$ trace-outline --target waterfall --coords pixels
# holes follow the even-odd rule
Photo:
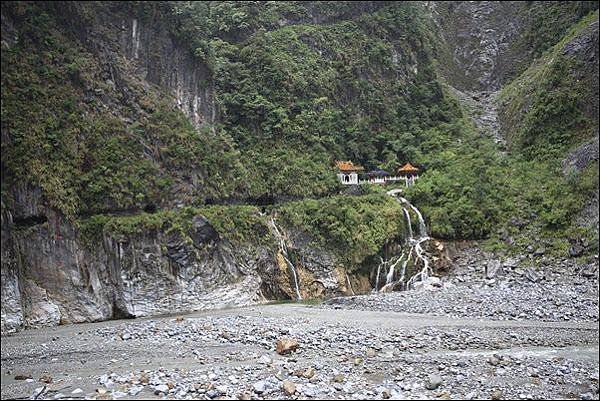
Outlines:
[[[407,203],[412,210],[416,213],[418,217],[419,227],[419,232],[420,238],[427,237],[427,231],[425,223],[421,213],[420,212],[416,207],[409,203],[406,199],[402,198],[401,198],[403,202]]]
[[[402,252],[400,256],[395,260],[392,258],[386,261],[381,258],[381,263],[379,267],[389,265],[388,273],[386,275],[386,284],[380,289],[378,289],[378,282],[377,280],[375,289],[378,291],[385,291],[399,281],[394,280],[396,269],[399,263],[403,260],[405,256],[405,252]],[[407,262],[402,265],[405,267]]]
[[[345,274],[348,287],[349,287],[350,291],[354,297],[355,294],[356,295],[353,289],[348,275],[347,272]]]
[[[406,268],[410,260],[412,252],[409,252],[408,258],[403,263],[400,275],[399,282],[402,284],[404,284],[406,273]]]
[[[375,291],[375,292],[379,290],[379,281],[381,272],[381,268],[383,264],[384,266],[384,261],[382,257],[380,255],[379,260],[380,258],[380,262],[377,268],[376,279],[376,283],[374,288],[373,291]]]
[[[388,273],[386,277],[386,285],[392,283],[393,281],[394,276],[395,268],[399,262],[403,259],[404,255],[404,251],[400,256],[394,263],[390,263],[390,267]]]
[[[302,300],[299,288],[299,282],[296,269],[294,265],[289,258],[287,246],[285,238],[281,231],[276,224],[273,216],[270,221],[270,224],[273,230],[273,232],[279,243],[279,249],[286,263],[290,269],[292,273],[293,282],[294,284],[297,297],[297,300]]]
[[[411,222],[410,215],[408,211],[404,206],[403,208],[403,212],[407,223],[409,236],[408,235],[408,239],[410,242],[413,238],[413,235]]]
[[[406,224],[408,227],[408,245],[409,249],[402,252],[401,256],[391,265],[386,278],[386,284],[382,289],[395,283],[399,283],[407,289],[411,288],[416,281],[426,281],[430,274],[429,259],[422,245],[426,241],[430,240],[424,220],[420,211],[406,199],[400,196],[401,190],[390,190],[387,194],[393,197],[401,204]],[[415,267],[420,265],[422,269],[412,275],[405,284],[407,267],[412,258]],[[414,236],[411,219],[408,209],[412,210],[416,215],[418,219],[418,226],[417,239]],[[400,278],[396,281],[394,281],[395,266],[403,259],[406,252],[408,252],[400,271]]]

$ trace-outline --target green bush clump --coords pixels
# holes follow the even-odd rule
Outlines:
[[[366,258],[377,254],[385,244],[393,240],[403,240],[406,236],[406,229],[402,209],[398,202],[390,197],[383,195],[367,195],[363,196],[339,196],[318,200],[306,200],[284,204],[279,210],[281,214],[283,223],[287,226],[303,230],[312,236],[315,240],[317,245],[333,251],[346,261],[355,264],[360,264]]]
[[[517,42],[515,46],[520,47],[522,52],[530,52],[534,57],[538,57],[561,40],[564,35],[568,33],[573,24],[577,23],[581,18],[598,9],[598,1],[572,1],[568,2],[556,1],[549,2],[533,4],[528,10],[527,14],[522,16],[525,30]]]
[[[98,240],[104,235],[108,235],[114,238],[122,239],[159,232],[166,234],[175,231],[181,233],[185,238],[189,238],[194,216],[201,216],[206,217],[221,238],[237,243],[242,243],[251,241],[255,243],[262,243],[268,240],[268,229],[265,218],[261,217],[258,208],[251,206],[236,205],[226,206],[214,205],[200,208],[186,207],[179,209],[162,210],[155,213],[142,213],[130,216],[95,215],[85,219],[79,219],[78,224],[83,238],[89,241]]]

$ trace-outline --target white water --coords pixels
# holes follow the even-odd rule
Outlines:
[[[394,276],[395,269],[398,264],[404,257],[404,253],[402,253],[398,259],[393,263],[390,263],[390,267],[388,273],[386,277],[386,285],[392,283]]]
[[[272,217],[270,221],[272,227],[275,235],[279,242],[279,248],[282,255],[285,261],[290,268],[292,275],[296,293],[297,297],[297,300],[302,300],[299,288],[299,283],[296,269],[295,267],[289,258],[287,246],[286,241],[284,236],[277,226],[273,217]]]
[[[412,254],[412,252],[409,252],[408,258],[403,263],[399,281],[404,284],[406,272],[406,268],[410,260],[410,258]]]
[[[409,235],[408,238],[410,242],[413,238],[413,235],[411,222],[410,215],[408,211],[405,207],[403,207],[403,211],[408,228]]]
[[[423,243],[431,239],[428,235],[425,223],[422,215],[420,211],[406,199],[400,196],[401,191],[397,190],[393,190],[386,193],[390,196],[394,197],[402,206],[406,224],[408,227],[408,252],[407,257],[402,266],[399,279],[394,281],[395,266],[404,258],[407,250],[403,251],[399,259],[395,263],[391,265],[386,278],[386,286],[396,283],[400,284],[405,288],[409,289],[418,281],[425,281],[429,277],[430,271],[430,264],[429,259],[422,246]],[[406,277],[406,269],[411,258],[414,254],[414,267],[421,266],[420,270],[414,274],[405,283]],[[410,214],[407,207],[415,213],[418,219],[418,237],[414,239],[414,234],[412,228]]]
[[[375,292],[379,290],[379,281],[381,272],[381,268],[384,263],[385,263],[382,257],[380,255],[379,260],[380,258],[380,262],[377,268],[376,279],[376,283],[374,288],[373,291],[375,291]]]
[[[419,227],[419,232],[420,238],[427,237],[427,231],[425,223],[421,213],[420,212],[416,207],[409,203],[406,199],[402,198],[400,198],[403,202],[407,203],[412,210],[416,213],[418,217]]]
[[[348,275],[349,274],[345,273],[346,278],[348,287],[349,288],[352,295],[356,295],[354,291]]]

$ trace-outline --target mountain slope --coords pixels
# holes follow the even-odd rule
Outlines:
[[[334,160],[351,160],[368,168],[394,169],[409,161],[424,171],[417,185],[405,191],[405,196],[423,211],[430,235],[445,240],[483,240],[488,248],[503,253],[527,253],[533,265],[532,243],[556,257],[593,255],[597,251],[598,147],[598,18],[596,2],[527,2],[186,2],[6,2],[2,4],[2,230],[3,325],[18,326],[94,320],[150,313],[214,306],[221,297],[249,302],[295,297],[275,226],[280,227],[294,260],[307,297],[371,290],[374,268],[406,239],[403,210],[378,187],[364,187],[346,195],[332,168]],[[186,304],[172,294],[186,293]]]

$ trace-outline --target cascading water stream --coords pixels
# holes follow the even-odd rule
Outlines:
[[[287,246],[285,239],[282,233],[277,226],[273,217],[272,217],[270,221],[275,237],[278,239],[280,252],[291,271],[297,297],[297,300],[302,300],[299,288],[299,283],[296,269],[294,265],[289,258]]]
[[[428,279],[430,273],[429,260],[422,246],[423,242],[430,240],[423,217],[420,211],[406,199],[399,195],[402,192],[398,190],[391,190],[387,194],[393,197],[401,204],[408,231],[408,253],[404,251],[395,263],[391,264],[386,279],[386,284],[381,290],[386,289],[395,284],[399,284],[407,289],[412,287],[416,281],[423,281]],[[406,276],[406,269],[414,254],[414,266],[422,266],[421,270],[411,276],[405,284]],[[414,236],[410,214],[408,209],[412,210],[418,218],[418,230],[416,239]],[[398,280],[394,281],[395,266],[403,259],[406,254],[407,256],[401,268]],[[386,265],[386,262],[381,263]]]
[[[425,223],[421,213],[420,212],[415,206],[409,203],[406,199],[402,198],[401,199],[401,200],[409,205],[409,206],[415,213],[418,217],[419,227],[419,232],[420,238],[428,237],[427,235],[427,231]]]
[[[410,215],[408,211],[405,207],[403,207],[403,211],[407,224],[409,236],[408,234],[408,239],[410,242],[413,238],[413,235],[411,222]]]
[[[374,288],[373,291],[377,292],[379,289],[379,281],[381,272],[381,268],[385,263],[382,257],[380,255],[379,260],[380,258],[380,262],[377,268],[376,279],[376,283]]]
[[[353,288],[349,277],[347,273],[345,273],[347,284],[350,291],[353,296],[356,295]]]
[[[398,259],[393,263],[390,264],[390,267],[388,273],[386,277],[386,285],[392,283],[394,275],[395,269],[395,268],[398,264],[404,257],[404,253],[402,253]]]

